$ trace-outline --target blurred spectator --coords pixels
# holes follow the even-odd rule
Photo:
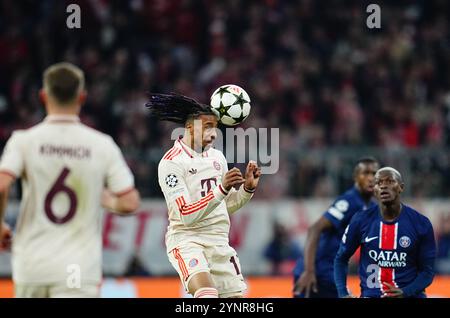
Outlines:
[[[127,268],[124,274],[125,277],[146,276],[151,276],[151,274],[145,267],[141,262],[138,256],[134,255],[130,260]]]
[[[246,127],[280,128],[280,161],[283,165],[282,178],[266,185],[265,192],[275,196],[332,196],[344,190],[345,168],[359,156],[355,149],[378,147],[377,157],[391,166],[401,158],[401,164],[407,167],[410,187],[406,191],[409,196],[450,196],[450,165],[445,157],[450,156],[450,67],[449,22],[450,2],[438,0],[414,0],[403,2],[379,1],[383,11],[382,29],[374,31],[365,27],[367,1],[317,0],[313,1],[251,0],[209,1],[205,0],[111,1],[74,0],[70,1],[24,1],[2,0],[0,4],[0,142],[0,149],[14,129],[30,127],[44,116],[38,97],[42,71],[50,64],[63,60],[78,64],[86,73],[89,94],[81,119],[90,126],[112,135],[126,153],[140,189],[146,196],[162,196],[152,178],[158,162],[165,149],[171,127],[148,118],[143,105],[148,91],[165,92],[174,91],[191,96],[205,103],[217,86],[228,83],[242,85],[252,98],[252,113],[245,123]],[[66,5],[78,2],[82,13],[82,29],[66,29]],[[433,181],[429,188],[422,185],[428,177]]]
[[[440,226],[439,231],[437,234],[437,248],[436,268],[436,272],[442,274],[450,274],[450,214],[442,215],[442,219],[439,224]]]
[[[271,275],[291,275],[293,268],[295,265],[296,260],[303,256],[298,244],[294,242],[285,226],[279,223],[274,223],[273,233],[273,237],[264,252],[265,258],[271,262]]]

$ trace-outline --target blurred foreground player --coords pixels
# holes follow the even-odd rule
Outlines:
[[[348,260],[358,247],[361,246],[359,270],[361,293],[361,297],[376,298],[382,297],[397,298],[407,297],[420,298],[426,297],[425,288],[431,284],[434,276],[434,264],[436,253],[434,234],[432,225],[428,218],[401,202],[400,195],[403,191],[404,185],[402,177],[398,171],[390,167],[386,167],[377,171],[375,178],[375,194],[380,204],[354,216],[344,234],[335,261],[335,282],[340,297],[350,297],[346,284]]]
[[[80,123],[78,116],[81,107],[86,97],[83,72],[74,65],[67,63],[59,63],[50,67],[45,71],[43,79],[44,86],[40,94],[48,115],[41,123],[29,129],[15,131],[7,142],[0,164],[0,219],[2,223],[1,236],[4,242],[9,240],[11,233],[3,222],[8,190],[16,178],[21,178],[23,192],[19,218],[12,246],[12,269],[16,297],[98,297],[101,278],[101,248],[102,212],[101,203],[106,208],[119,213],[129,213],[137,209],[140,201],[138,192],[134,188],[134,179],[118,147],[111,138]]]
[[[294,270],[294,297],[303,298],[337,298],[338,296],[334,281],[334,277],[333,264],[335,256],[339,247],[339,243],[346,227],[355,213],[376,204],[372,200],[375,173],[379,167],[378,162],[372,158],[368,157],[358,160],[353,170],[354,186],[337,198],[328,210],[324,213],[322,217],[309,228],[305,245],[304,254],[304,259],[300,258]]]
[[[168,150],[159,163],[158,172],[159,183],[166,200],[169,216],[169,224],[166,236],[166,243],[169,260],[178,273],[185,289],[196,298],[242,297],[246,287],[236,252],[229,244],[230,214],[235,212],[250,200],[259,182],[260,169],[255,162],[250,161],[247,166],[244,179],[239,169],[235,168],[228,171],[227,162],[222,152],[211,147],[215,139],[218,120],[209,106],[200,104],[193,100],[180,95],[152,94],[147,105],[152,115],[160,119],[184,124],[185,128],[184,136],[176,140],[172,148]],[[237,191],[232,187],[242,184]]]

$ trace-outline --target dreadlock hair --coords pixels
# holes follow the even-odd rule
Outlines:
[[[169,121],[177,123],[185,124],[189,119],[196,118],[201,115],[215,115],[210,106],[199,103],[193,99],[176,93],[164,94],[149,93],[149,100],[145,105],[150,111],[150,115],[164,121]]]

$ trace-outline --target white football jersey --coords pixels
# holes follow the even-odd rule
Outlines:
[[[17,283],[27,283],[45,284],[78,279],[82,282],[99,283],[101,279],[102,227],[101,193],[105,187],[120,196],[134,189],[134,181],[130,170],[126,164],[120,150],[111,137],[81,124],[77,116],[57,115],[48,115],[44,121],[30,129],[15,131],[5,147],[0,164],[0,172],[9,174],[22,180],[22,196],[20,212],[13,239],[12,258],[13,280]]]
[[[201,153],[195,152],[179,138],[170,150],[164,155],[159,164],[158,171],[158,179],[168,207],[169,219],[168,230],[166,236],[166,244],[169,251],[176,247],[180,243],[188,241],[206,245],[215,245],[228,244],[230,221],[229,214],[233,213],[250,200],[253,194],[246,191],[242,185],[237,192],[233,187],[228,193],[222,186],[222,178],[228,170],[227,163],[223,153],[213,148]]]

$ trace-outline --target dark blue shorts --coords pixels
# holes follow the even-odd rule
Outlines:
[[[321,280],[317,277],[317,284],[318,292],[316,293],[311,290],[310,293],[309,297],[312,298],[338,298],[338,295],[336,287],[334,283],[335,282],[324,281],[326,280]],[[294,298],[305,298],[305,294],[301,294],[299,295],[294,295]],[[296,279],[294,282],[295,283]]]

